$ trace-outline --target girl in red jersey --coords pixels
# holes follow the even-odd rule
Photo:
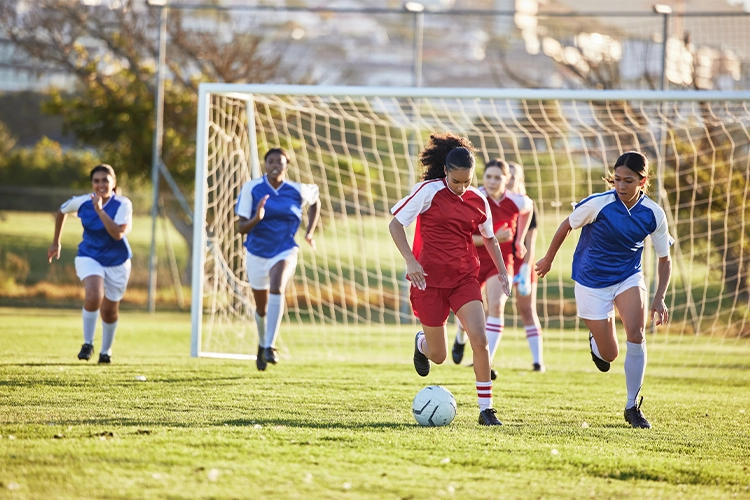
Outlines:
[[[398,202],[391,210],[394,217],[389,226],[391,236],[406,262],[407,279],[411,280],[410,295],[411,303],[423,326],[423,331],[418,332],[415,338],[414,363],[417,373],[424,377],[430,372],[430,361],[440,364],[445,360],[447,352],[446,321],[452,309],[466,329],[472,346],[481,425],[501,425],[492,406],[492,382],[490,378],[490,362],[480,284],[478,280],[480,264],[472,236],[478,229],[498,272],[497,277],[505,295],[510,296],[510,283],[497,240],[494,234],[490,207],[485,197],[471,185],[474,174],[475,163],[472,144],[466,139],[448,133],[431,135],[429,143],[420,155],[420,161],[426,168],[422,181],[415,186],[410,195]],[[419,217],[420,246],[417,257],[409,245],[404,227],[414,222]]]
[[[483,185],[479,190],[488,200],[492,216],[494,234],[499,243],[505,266],[509,273],[514,273],[514,255],[524,256],[526,252],[524,242],[530,219],[533,203],[529,197],[514,192],[507,188],[510,177],[509,165],[503,159],[494,159],[486,164],[483,180]],[[479,282],[487,291],[487,309],[486,328],[491,362],[494,357],[504,329],[504,310],[508,297],[503,291],[498,280],[492,279],[498,273],[491,256],[485,248],[481,234],[474,234],[474,240],[480,261]],[[461,363],[466,341],[462,324],[459,323],[459,328],[452,350],[452,356],[455,363]],[[493,369],[490,374],[493,381],[497,376]]]

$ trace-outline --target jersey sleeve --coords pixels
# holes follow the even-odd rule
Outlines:
[[[670,248],[674,242],[674,240],[669,233],[665,213],[661,209],[655,213],[657,225],[656,229],[651,234],[651,238],[658,258],[666,257],[669,253]]]
[[[396,219],[404,226],[408,226],[415,221],[418,215],[424,212],[430,207],[434,194],[433,190],[429,188],[426,182],[416,184],[410,195],[396,203],[392,208],[391,212]]]
[[[596,201],[600,198],[589,198],[575,205],[574,210],[568,218],[570,225],[572,229],[577,229],[595,221],[597,216],[601,210],[602,206]]]
[[[252,182],[247,182],[241,189],[240,194],[235,209],[235,213],[240,217],[247,219],[252,218],[254,205],[253,201],[252,186]]]
[[[531,198],[526,195],[522,195],[508,192],[508,197],[512,200],[519,210],[519,214],[525,214],[530,213],[533,209],[533,202]]]
[[[482,196],[485,206],[486,220],[477,227],[482,236],[486,238],[492,238],[494,235],[492,215],[490,206],[488,200],[483,196]]]
[[[319,198],[319,187],[314,184],[300,184],[300,191],[302,199],[303,204],[307,204],[311,205],[317,202]]]
[[[91,199],[91,195],[87,194],[72,197],[61,205],[60,212],[66,214],[77,213],[81,205],[87,201]]]
[[[128,225],[125,232],[126,234],[130,232],[132,228],[132,213],[133,215],[132,202],[128,198],[118,197],[120,204],[114,218],[114,222],[119,225]]]

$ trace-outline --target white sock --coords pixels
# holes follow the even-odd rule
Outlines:
[[[269,294],[266,318],[265,341],[265,347],[274,347],[277,339],[280,327],[281,321],[283,317],[284,303],[280,294]]]
[[[118,322],[117,320],[113,323],[107,323],[102,320],[102,340],[101,353],[104,354],[111,355],[111,351]]]
[[[425,349],[426,337],[424,333],[420,331],[419,334],[416,344],[417,344],[417,348],[420,353],[425,354]]]
[[[99,315],[99,310],[93,311],[88,311],[82,308],[83,327],[83,331],[84,343],[89,344],[93,344],[97,322]]]
[[[490,358],[491,363],[494,358],[497,348],[501,339],[504,327],[504,319],[502,318],[488,316],[486,322],[486,332],[488,341]]]
[[[257,311],[254,312],[255,320],[258,333],[259,343],[260,347],[266,347],[263,345],[265,340],[266,327],[265,316],[260,316]]]
[[[532,325],[530,326],[525,326],[526,337],[533,359],[533,363],[543,365],[543,344],[541,327],[538,325]]]
[[[643,383],[647,361],[646,346],[645,341],[640,344],[626,342],[627,350],[624,364],[627,392],[627,399],[626,408],[632,408],[636,403],[636,399]]]
[[[599,358],[603,360],[603,359],[600,353],[594,337],[590,334],[590,343],[593,353]]]
[[[478,402],[479,408],[481,412],[486,409],[492,407],[492,381],[484,382],[477,381],[476,383]]]
[[[467,340],[467,336],[463,327],[463,326],[458,318],[456,318],[457,331],[455,340],[456,342],[457,343],[462,345],[466,344]]]

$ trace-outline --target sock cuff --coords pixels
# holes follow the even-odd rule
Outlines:
[[[111,323],[108,323],[103,320],[102,321],[102,325],[113,326],[117,325],[117,324],[119,320],[117,320]]]
[[[82,313],[84,317],[97,317],[98,319],[99,314],[99,310],[93,311],[89,311],[84,308],[82,308]]]
[[[488,316],[486,320],[486,324],[488,325],[503,326],[503,322],[502,324],[501,318],[497,317]]]
[[[632,343],[626,340],[627,352],[628,354],[637,355],[644,355],[646,351],[646,344],[645,340],[641,344],[636,343]]]
[[[273,303],[272,302],[276,303],[280,303],[282,295],[280,294],[269,294],[268,299],[269,304]]]
[[[476,384],[477,388],[491,388],[493,383],[492,383],[491,379],[490,381],[484,382],[476,381]]]
[[[539,332],[541,331],[541,327],[536,325],[527,325],[529,326],[524,326],[524,330],[527,332]]]

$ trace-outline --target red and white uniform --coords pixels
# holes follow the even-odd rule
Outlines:
[[[534,203],[528,196],[515,193],[507,190],[500,201],[496,201],[488,195],[484,187],[478,189],[486,198],[491,211],[493,226],[493,234],[506,224],[515,235],[517,231],[517,224],[519,215],[531,212]],[[477,251],[480,261],[480,270],[478,279],[481,285],[489,278],[499,273],[485,246],[477,247]],[[513,247],[515,236],[511,241],[500,243],[500,248],[509,276],[513,276],[515,250]]]
[[[445,179],[436,179],[417,183],[411,194],[394,205],[391,212],[402,225],[408,226],[420,216],[419,231],[420,243],[414,245],[417,249],[415,255],[425,271],[427,287],[452,288],[469,275],[477,276],[479,261],[472,236],[477,230],[488,238],[494,235],[489,205],[485,197],[475,188],[471,187],[461,196],[456,195],[447,186]]]

